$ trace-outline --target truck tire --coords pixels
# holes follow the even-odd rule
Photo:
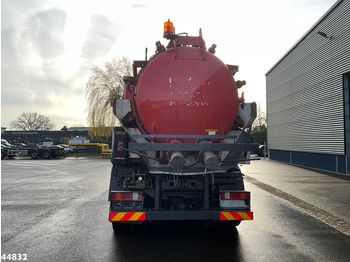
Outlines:
[[[126,224],[124,224],[116,223],[112,222],[112,225],[114,232],[126,232],[128,229],[129,227],[130,229],[130,225]]]
[[[32,152],[31,150],[29,154],[32,159],[38,159],[39,155],[39,152],[37,150],[33,150]]]
[[[147,228],[147,224],[143,223],[139,224],[118,223],[112,222],[112,226],[115,233],[117,232],[119,233],[136,232],[141,232],[146,230]]]
[[[6,157],[6,153],[2,151],[1,154],[1,159],[4,159]]]
[[[238,220],[231,222],[232,224],[232,226],[236,227],[240,225],[241,221],[239,220]]]
[[[61,157],[65,158],[66,156],[66,152],[65,152],[61,150],[59,151],[58,152],[58,156]]]
[[[46,150],[42,152],[42,157],[45,159],[50,159],[51,155],[51,152],[48,150]]]

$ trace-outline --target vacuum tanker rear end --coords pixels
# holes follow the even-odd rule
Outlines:
[[[123,99],[113,100],[113,111],[123,126],[114,128],[113,135],[112,171],[111,175],[109,199],[110,203],[110,219],[114,228],[123,223],[140,223],[146,221],[169,220],[195,220],[225,222],[237,225],[243,220],[251,220],[254,216],[250,209],[250,193],[244,190],[243,176],[238,166],[239,161],[247,161],[247,151],[255,151],[259,145],[247,143],[251,127],[256,115],[256,103],[245,103],[243,98],[238,96],[238,90],[246,81],[235,81],[233,76],[238,70],[238,66],[226,65],[214,55],[215,45],[207,50],[200,31],[199,36],[176,35],[172,24],[169,20],[165,25],[164,37],[170,40],[166,48],[158,40],[156,54],[149,60],[133,62],[134,76],[124,76],[125,89]]]

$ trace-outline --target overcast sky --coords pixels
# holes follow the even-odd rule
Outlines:
[[[242,88],[247,101],[258,101],[265,107],[265,74],[317,21],[337,0],[239,0],[195,1],[123,0],[1,0],[1,126],[6,127],[23,112],[37,112],[47,116],[56,124],[56,128],[79,126],[87,126],[86,115],[85,85],[90,75],[89,69],[94,65],[99,65],[118,57],[128,57],[132,60],[143,60],[146,46],[150,57],[155,51],[155,42],[159,40],[165,45],[167,41],[162,38],[163,23],[169,19],[173,22],[177,33],[186,32],[190,35],[197,35],[201,27],[207,48],[213,43],[217,44],[216,54],[225,64],[240,65],[240,70],[235,76],[236,80],[247,80],[247,85]]]

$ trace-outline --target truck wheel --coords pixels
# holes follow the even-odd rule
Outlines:
[[[112,222],[112,226],[115,233],[118,232],[118,233],[135,232],[147,232],[145,231],[149,228],[147,223],[136,224],[132,223],[133,224],[123,223],[118,223]]]
[[[51,152],[47,150],[46,150],[42,153],[42,157],[45,159],[49,159],[51,156]]]
[[[221,223],[220,223],[223,228],[228,228],[226,229],[233,228],[234,228],[240,225],[241,221],[239,220],[234,220],[236,221],[232,221]]]
[[[125,232],[129,230],[131,230],[131,225],[122,223],[113,223],[112,221],[112,225],[114,232]]]
[[[121,225],[117,223],[113,223],[112,221],[112,226],[114,231],[117,232],[118,231],[122,231],[126,229],[125,225]]]
[[[30,157],[33,159],[38,159],[39,155],[38,151],[35,150],[30,152]]]
[[[236,227],[240,225],[241,221],[237,221],[239,220],[231,222],[234,227]]]
[[[2,150],[1,155],[1,159],[3,159],[7,156],[6,155]]]
[[[66,153],[63,151],[59,151],[58,153],[60,158],[62,156],[64,159],[66,157]]]

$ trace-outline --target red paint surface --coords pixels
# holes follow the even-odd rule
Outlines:
[[[238,104],[238,96],[235,81],[231,73],[224,63],[211,53],[204,51],[205,60],[200,48],[188,47],[177,47],[175,59],[175,49],[173,48],[159,54],[149,61],[139,76],[135,91],[135,103],[138,114],[137,122],[142,132],[152,134],[200,135],[208,135],[208,129],[213,130],[218,130],[217,135],[223,135],[228,133],[232,126],[236,116]]]
[[[122,221],[129,221],[131,217],[136,213],[134,212],[128,212],[119,220]]]

